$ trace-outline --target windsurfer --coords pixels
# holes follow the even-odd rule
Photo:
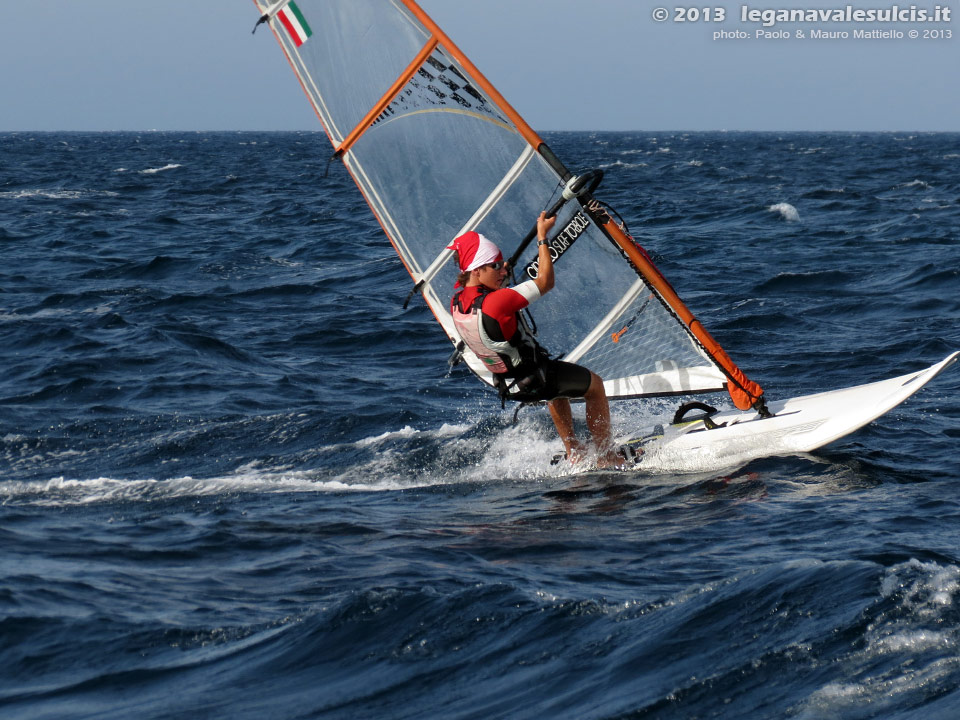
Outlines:
[[[547,234],[556,222],[556,217],[547,218],[542,211],[537,221],[539,276],[509,288],[503,287],[509,270],[498,247],[481,234],[471,231],[457,237],[449,248],[456,251],[461,272],[456,286],[461,289],[451,299],[451,312],[461,338],[493,374],[495,384],[502,398],[526,402],[547,401],[550,413],[564,447],[568,461],[577,462],[587,454],[587,447],[576,439],[569,398],[585,398],[587,424],[601,467],[622,463],[623,459],[612,446],[608,403],[602,379],[587,368],[574,364],[552,359],[528,330],[519,312],[554,288],[554,270]]]

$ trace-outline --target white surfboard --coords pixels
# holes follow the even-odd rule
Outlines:
[[[715,469],[738,464],[761,457],[811,452],[854,432],[902,403],[957,360],[960,352],[955,352],[940,362],[924,370],[877,382],[768,403],[773,417],[761,418],[758,414],[727,410],[709,417],[717,427],[710,430],[702,420],[668,427],[663,434],[639,441],[644,451],[638,469],[660,472],[675,471],[685,472]]]

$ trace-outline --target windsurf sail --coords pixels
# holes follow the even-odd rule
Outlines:
[[[557,283],[548,300],[534,305],[537,339],[553,354],[584,365],[603,377],[610,399],[728,391],[737,407],[745,410],[762,402],[763,389],[745,376],[687,308],[649,258],[594,197],[600,172],[573,174],[447,36],[413,0],[254,0],[264,22],[269,24],[339,157],[349,171],[442,329],[455,346],[461,343],[448,308],[458,270],[448,247],[456,236],[473,229],[494,240],[507,253],[515,247],[515,273],[536,275],[536,245],[529,242],[535,218],[542,209],[555,208],[557,220],[551,239]],[[462,356],[475,375],[492,385],[492,375],[467,347]]]

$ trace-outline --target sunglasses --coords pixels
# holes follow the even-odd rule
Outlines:
[[[492,263],[487,264],[486,267],[490,267],[494,270],[499,270],[505,266],[506,262],[504,261],[497,261]]]

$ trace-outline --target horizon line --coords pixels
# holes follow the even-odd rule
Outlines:
[[[601,133],[825,133],[829,134],[850,133],[872,134],[895,133],[938,133],[951,134],[960,133],[960,129],[918,129],[914,128],[886,129],[794,129],[785,128],[765,129],[742,129],[738,128],[698,129],[638,128],[636,129],[546,129],[536,131],[547,133],[580,133],[584,132]],[[0,133],[8,134],[15,133],[316,133],[325,134],[325,130],[321,127],[310,129],[303,128],[289,129],[231,129],[227,128],[185,129],[137,128],[127,129],[0,129]]]

